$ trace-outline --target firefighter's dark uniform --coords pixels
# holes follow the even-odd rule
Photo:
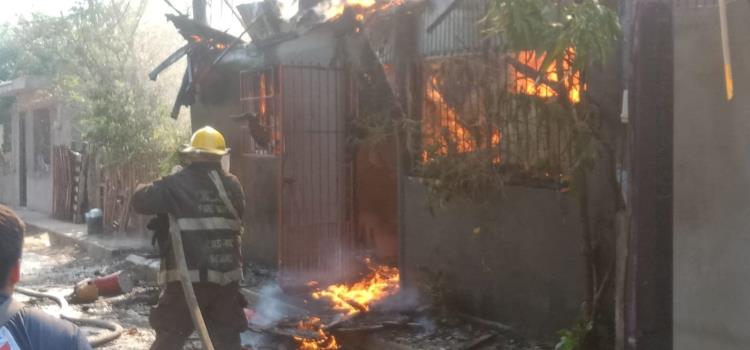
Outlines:
[[[222,170],[219,162],[193,163],[181,171],[155,182],[138,188],[132,197],[132,205],[137,212],[148,215],[169,214],[172,225],[176,225],[181,232],[187,264],[199,304],[213,343],[216,349],[228,350],[241,349],[239,333],[247,327],[243,309],[247,305],[239,290],[238,282],[242,279],[241,232],[242,223],[225,204],[220,195],[219,189],[212,180],[211,175],[220,179],[226,194],[239,216],[244,210],[244,197],[241,186],[236,177]],[[160,283],[167,284],[157,306],[152,310],[149,320],[156,333],[156,339],[151,350],[181,349],[194,328],[184,297],[170,245],[161,260]]]

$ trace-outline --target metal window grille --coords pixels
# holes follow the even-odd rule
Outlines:
[[[270,141],[266,147],[261,146],[250,136],[249,129],[244,134],[248,137],[243,137],[243,153],[250,154],[270,155],[278,153],[278,145],[281,137],[277,114],[278,107],[277,102],[279,79],[275,69],[264,69],[266,70],[242,71],[240,75],[241,93],[240,97],[241,109],[242,113],[252,113],[257,115],[261,126],[268,130],[270,134]]]
[[[283,287],[288,288],[303,286],[309,281],[340,281],[349,273],[353,220],[353,194],[352,163],[346,140],[347,120],[353,113],[354,89],[346,71],[327,67],[286,65],[280,67],[281,101],[283,145],[279,146],[281,157],[281,178],[279,239],[280,280]]]
[[[463,57],[429,60],[422,66],[423,90],[421,121],[421,161],[426,162],[437,156],[459,155],[474,152],[486,152],[489,160],[500,169],[510,169],[536,177],[543,176],[551,178],[562,174],[571,166],[572,137],[567,123],[559,118],[552,117],[543,110],[548,104],[532,102],[554,97],[550,88],[542,85],[530,86],[535,82],[509,68],[504,58],[497,56],[492,58],[481,57]],[[511,95],[528,95],[528,99],[519,99],[509,102]],[[526,64],[532,63],[527,56]],[[569,77],[572,84],[575,77]],[[579,83],[576,76],[575,83]]]

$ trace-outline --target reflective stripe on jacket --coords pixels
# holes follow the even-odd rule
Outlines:
[[[245,203],[241,186],[236,177],[222,170],[219,163],[197,163],[189,166],[177,173],[163,178],[149,185],[139,187],[134,194],[132,200],[133,208],[140,213],[148,215],[167,213],[179,229],[182,236],[187,265],[193,282],[209,282],[225,285],[242,279],[241,233],[242,229],[242,222],[238,220],[220,197],[216,186],[208,175],[212,172],[217,172],[237,214],[242,215]],[[179,281],[171,246],[167,256],[162,258],[160,277],[160,283]]]

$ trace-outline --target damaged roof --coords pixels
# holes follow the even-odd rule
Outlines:
[[[413,1],[407,1],[399,7],[401,18],[394,11],[378,13],[368,20],[365,26],[372,45],[382,63],[393,63],[397,33],[393,21],[404,21],[404,14],[411,16],[413,21],[412,28],[416,34],[415,43],[418,56],[422,58],[431,58],[480,53],[484,50],[499,48],[501,42],[497,36],[488,37],[483,34],[481,28],[481,20],[485,17],[488,4],[488,0],[426,0],[421,2]]]

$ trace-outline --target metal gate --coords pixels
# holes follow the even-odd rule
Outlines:
[[[346,121],[352,110],[352,98],[353,90],[348,76],[344,70],[312,66],[282,66],[280,71],[282,147],[280,169],[279,256],[280,284],[287,289],[301,287],[311,281],[326,282],[339,281],[346,277],[351,245],[353,215],[352,164],[346,148]]]

